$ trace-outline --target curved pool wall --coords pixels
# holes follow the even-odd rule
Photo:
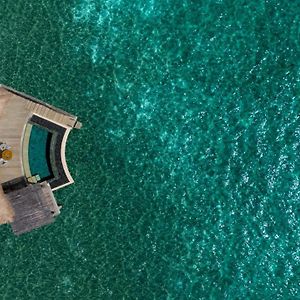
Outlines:
[[[71,129],[67,128],[33,114],[28,120],[24,130],[22,144],[22,151],[23,169],[25,177],[31,181],[31,176],[37,176],[39,182],[47,181],[53,190],[55,190],[70,184],[74,182],[71,176],[67,166],[65,153],[67,140]]]

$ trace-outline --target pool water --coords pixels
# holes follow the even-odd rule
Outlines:
[[[38,126],[34,125],[32,127],[29,143],[29,151],[28,149],[29,157],[29,163],[32,176],[33,175],[39,175],[42,180],[51,177],[52,173],[50,163],[50,145],[52,134],[47,130]]]

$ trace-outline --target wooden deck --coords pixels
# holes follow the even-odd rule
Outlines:
[[[23,138],[25,131],[26,124],[33,114],[35,114],[41,117],[68,129],[68,131],[75,127],[80,127],[80,123],[77,123],[77,119],[76,117],[41,102],[37,100],[26,98],[19,94],[0,85],[0,142],[4,142],[11,146],[13,153],[13,159],[6,164],[0,167],[0,184],[14,179],[18,177],[24,176],[24,170],[23,161],[24,155]],[[62,157],[65,158],[65,144],[62,146]],[[68,172],[67,166],[65,161],[63,161],[64,166]],[[26,162],[24,167],[28,167],[27,162]],[[71,174],[67,174],[71,179]]]
[[[30,102],[32,101],[27,101],[26,108],[28,110],[32,113],[51,121],[55,123],[68,128],[69,127],[73,128],[75,126],[76,120],[76,119],[70,116],[57,112],[52,109],[38,103]]]
[[[0,224],[10,223],[13,221],[14,217],[14,212],[12,207],[6,196],[3,191],[2,187],[0,185]]]
[[[10,193],[6,195],[10,204],[13,209],[15,215],[12,224],[11,223],[14,233],[18,235],[32,230],[39,227],[52,223],[54,221],[54,217],[60,213],[59,208],[56,202],[51,189],[49,185],[45,182],[37,184],[29,185],[24,188]]]
[[[22,139],[24,127],[31,114],[29,110],[26,107],[26,100],[23,99],[8,92],[4,89],[0,87],[0,142],[4,142],[11,146],[13,152],[13,156],[12,160],[8,163],[0,167],[0,183],[2,183],[14,179],[14,178],[23,176],[22,157]]]

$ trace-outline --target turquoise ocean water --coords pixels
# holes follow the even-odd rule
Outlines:
[[[95,0],[43,1],[0,0],[0,82],[32,95],[77,115],[84,125],[82,130],[71,132],[67,148],[67,159],[75,184],[54,194],[63,205],[62,213],[53,225],[16,238],[7,225],[0,228],[0,299],[272,299],[300,299],[300,70],[300,0],[206,0],[132,0]]]

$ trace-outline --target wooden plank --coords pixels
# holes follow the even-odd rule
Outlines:
[[[0,183],[2,183],[13,179],[17,177],[23,176],[22,159],[21,155],[22,151],[21,147],[23,130],[29,116],[29,112],[26,108],[27,101],[24,100],[17,96],[13,95],[7,94],[7,101],[0,101],[0,142],[5,142],[11,146],[13,153],[13,157],[11,161],[4,165],[0,166]]]
[[[15,234],[21,234],[32,230],[39,227],[52,223],[55,215],[59,214],[59,209],[55,200],[53,194],[49,185],[45,183],[40,184],[30,185],[16,191],[13,191],[7,194],[9,202],[13,209],[15,215],[12,223],[12,227]]]

